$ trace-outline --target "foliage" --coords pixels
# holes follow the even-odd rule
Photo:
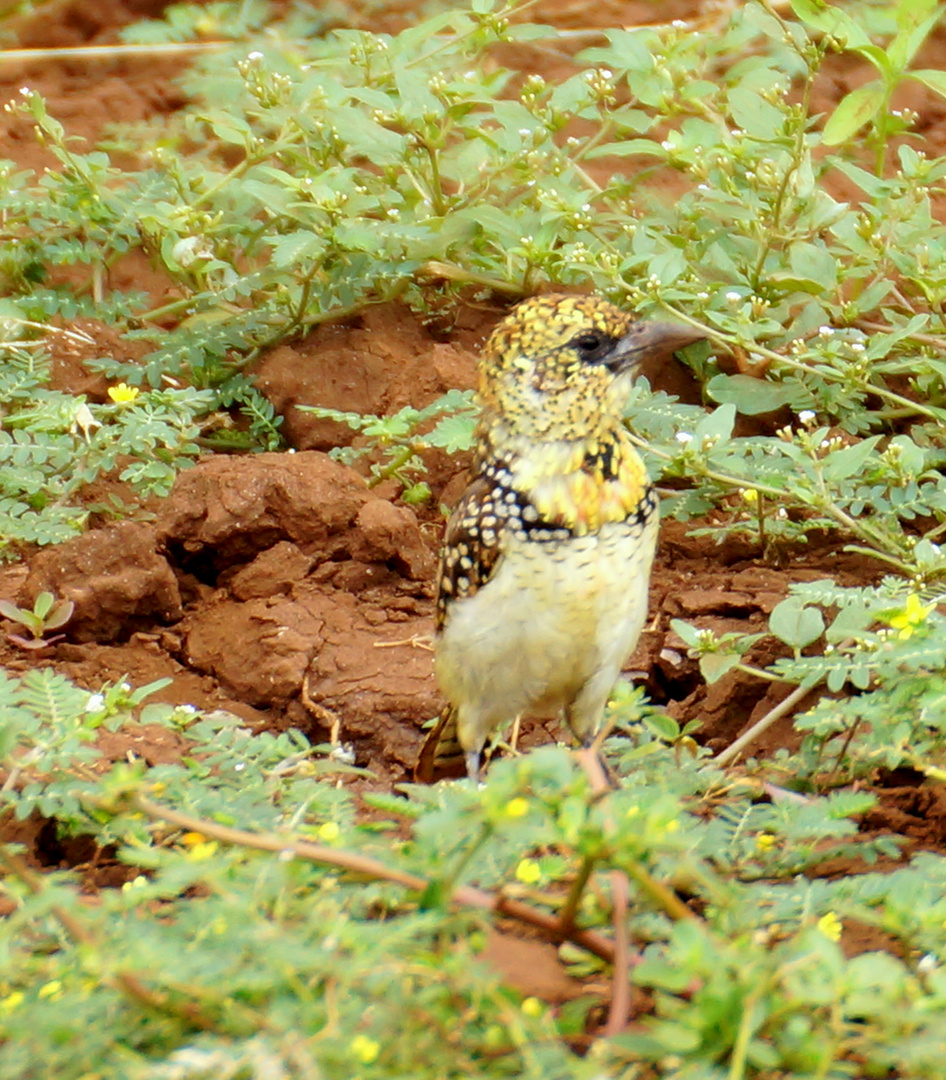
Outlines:
[[[946,365],[946,231],[932,210],[946,166],[920,149],[911,113],[891,111],[892,92],[911,79],[943,96],[942,74],[913,64],[941,11],[928,0],[854,6],[741,4],[709,31],[698,23],[606,31],[557,82],[503,68],[497,45],[565,47],[569,39],[477,0],[394,35],[327,27],[331,12],[296,5],[277,23],[262,3],[179,5],[125,32],[127,40],[181,42],[202,34],[235,39],[183,76],[191,104],[174,117],[109,133],[110,147],[137,154],[141,168],[119,171],[102,147],[80,152],[29,87],[15,105],[60,164],[39,179],[0,165],[0,529],[4,551],[62,540],[85,526],[88,483],[115,474],[144,494],[162,494],[201,450],[277,448],[280,419],[252,383],[252,363],[273,344],[390,299],[443,326],[460,304],[554,288],[594,288],[649,317],[672,317],[701,327],[709,340],[686,350],[703,402],[686,406],[639,380],[626,415],[671,514],[720,539],[737,536],[771,559],[824,540],[868,554],[889,576],[870,589],[802,582],[770,614],[765,646],[777,642],[781,657],[761,668],[752,659],[763,637],[674,625],[709,682],[739,668],[818,700],[798,718],[802,748],[726,774],[673,719],[620,688],[607,749],[622,785],[604,795],[561,748],[495,764],[483,790],[460,784],[356,797],[298,732],[251,734],[231,714],[154,704],[122,679],[92,694],[45,668],[0,680],[0,795],[15,820],[40,815],[117,853],[129,880],[85,904],[78,871],[35,875],[10,848],[1,852],[11,912],[0,925],[0,1075],[119,1079],[508,1076],[782,1080],[891,1075],[926,1080],[942,1075],[946,861],[926,853],[885,872],[821,878],[822,865],[837,856],[896,859],[895,845],[857,833],[873,801],[856,783],[898,766],[946,780],[946,621],[936,608],[946,561]],[[605,979],[616,950],[600,947],[618,921],[644,952],[630,977],[649,1005],[622,1034],[594,1040],[600,994],[553,1006],[513,992],[477,958],[489,930],[486,890],[545,918],[575,973]],[[399,478],[410,501],[424,498],[421,451],[468,447],[474,421],[468,396],[457,394],[384,417],[317,411],[359,432],[345,460],[371,452],[375,478]],[[111,384],[101,403],[51,387],[49,369],[65,321],[104,320],[147,351],[139,362],[106,355],[86,363]],[[139,718],[181,734],[190,749],[177,765],[106,764],[97,740]],[[812,89],[830,52],[842,50],[868,61],[878,76],[843,99],[823,124],[811,114]],[[162,304],[111,288],[109,271],[132,251],[148,256],[171,280],[176,297]],[[6,607],[38,640],[66,613],[46,603],[30,612]],[[844,933],[870,927],[884,945],[849,958]],[[825,179],[837,169],[858,194],[840,202]],[[653,176],[673,179],[672,203],[649,193]],[[626,918],[618,898],[622,879],[633,885]]]
[[[61,635],[50,638],[44,637],[48,631],[58,629],[66,625],[71,618],[75,607],[74,602],[67,600],[56,601],[54,594],[45,591],[38,593],[32,609],[21,608],[7,600],[0,600],[0,615],[21,625],[30,632],[31,637],[26,639],[17,634],[11,633],[7,635],[8,639],[23,648],[30,649],[42,648],[56,641]]]
[[[473,432],[476,412],[471,393],[452,390],[423,409],[406,407],[387,417],[359,414],[312,406],[299,406],[300,410],[317,416],[342,422],[363,435],[367,441],[361,446],[336,448],[330,455],[347,465],[380,448],[382,460],[373,464],[370,487],[392,477],[404,484],[403,500],[409,503],[420,503],[430,498],[430,489],[424,482],[415,480],[416,475],[427,470],[420,455],[424,449],[436,448],[452,453],[470,449],[473,444]],[[429,431],[421,432],[433,419],[437,421]]]
[[[904,1077],[934,1077],[942,979],[935,962],[916,960],[946,947],[941,895],[945,861],[927,855],[894,873],[830,882],[796,876],[844,850],[873,797],[862,794],[764,799],[751,783],[736,791],[701,755],[683,755],[641,730],[615,741],[625,782],[602,800],[568,752],[552,747],[494,765],[485,789],[457,783],[409,790],[406,798],[368,795],[376,813],[366,820],[345,788],[314,780],[332,764],[317,757],[298,733],[252,735],[233,715],[142,703],[155,686],[133,692],[123,683],[91,695],[48,671],[0,683],[6,800],[20,818],[36,808],[116,849],[129,874],[122,890],[104,890],[93,908],[81,902],[74,875],[58,872],[38,881],[6,847],[4,888],[15,907],[0,929],[0,1068],[5,1076],[199,1077],[208,1076],[461,1076],[488,1063],[488,1075],[577,1078],[621,1074],[635,1062],[705,1064],[741,1060],[744,1077],[778,1066],[784,1076],[843,1075],[847,1062],[882,1071],[895,1044]],[[570,903],[586,929],[608,922],[608,877],[617,869],[639,881],[629,916],[630,932],[647,945],[633,981],[655,997],[656,1013],[584,1059],[568,1049],[592,1001],[586,997],[558,1010],[510,992],[475,958],[486,938],[485,914],[463,904],[468,882],[554,913]],[[185,734],[191,748],[178,765],[97,767],[96,730],[127,725],[131,714]],[[837,938],[849,918],[880,927],[901,943],[902,958],[882,951],[845,962]],[[647,881],[684,883],[692,907],[664,906]],[[223,841],[230,822],[249,822],[271,849]],[[594,971],[602,961],[571,947],[577,970]],[[858,841],[864,858],[885,849]]]

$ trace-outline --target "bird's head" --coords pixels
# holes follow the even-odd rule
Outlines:
[[[498,420],[511,436],[546,441],[594,438],[619,423],[635,369],[642,360],[654,355],[666,355],[704,336],[683,325],[639,322],[616,306],[596,296],[551,294],[530,298],[519,304],[494,330],[483,351],[479,367],[479,396],[488,420]]]

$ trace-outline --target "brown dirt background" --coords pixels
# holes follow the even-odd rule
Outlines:
[[[315,742],[325,742],[333,720],[380,787],[406,780],[422,738],[421,727],[441,707],[431,665],[432,582],[443,521],[436,506],[454,500],[463,488],[465,461],[433,455],[429,462],[434,507],[416,512],[399,504],[396,484],[369,490],[361,475],[328,459],[325,451],[352,433],[296,410],[300,402],[375,414],[426,404],[450,388],[472,386],[476,350],[501,312],[500,306],[463,309],[450,327],[432,329],[398,306],[377,307],[273,349],[256,367],[259,386],[284,416],[291,453],[212,457],[181,475],[170,497],[151,504],[152,520],[104,524],[73,540],[0,570],[0,596],[24,603],[46,588],[77,604],[65,641],[39,653],[24,653],[0,635],[0,660],[11,673],[49,664],[91,690],[125,675],[136,686],[167,676],[172,683],[151,700],[231,710],[255,730],[299,728]],[[750,544],[716,544],[687,535],[694,526],[668,522],[663,527],[647,629],[626,669],[679,720],[701,719],[700,741],[719,750],[772,707],[786,690],[734,672],[708,688],[669,623],[676,616],[719,631],[759,632],[791,582],[830,576],[849,586],[878,581],[882,566],[838,551],[834,541],[782,553],[779,565],[769,565]],[[94,143],[115,123],[143,120],[181,108],[187,100],[175,82],[179,60],[108,59],[0,64],[0,101],[10,100],[24,84],[41,93],[70,134]],[[46,4],[41,15],[14,20],[19,47],[108,44],[129,21],[160,15],[165,5],[154,0],[72,0]],[[921,847],[946,851],[946,799],[918,776],[876,777],[880,805],[863,824],[865,835],[891,831],[905,837],[904,856]],[[571,29],[631,25],[680,18],[710,32],[718,13],[688,0],[654,3],[613,0],[547,0],[531,9],[529,18]],[[82,319],[79,326],[95,342],[86,349],[56,336],[53,385],[103,401],[106,384],[83,368],[83,358],[103,353],[133,358],[135,349],[105,325]],[[39,866],[96,864],[95,884],[110,884],[122,871],[81,840],[62,842],[49,823],[35,820],[7,830],[26,843]],[[183,740],[158,727],[130,725],[102,744],[116,760],[133,753],[151,763],[171,761],[185,749]],[[946,150],[946,107],[916,84],[896,104],[919,112],[920,145],[932,156]],[[53,163],[23,120],[0,112],[0,155],[38,172]],[[813,111],[825,112],[870,74],[869,67],[835,57],[815,87]],[[173,285],[135,253],[112,270],[111,287],[145,289],[157,299],[173,294]],[[556,78],[570,64],[566,54],[519,45],[501,62]],[[671,361],[650,375],[652,383],[692,401],[696,387],[683,366]],[[371,29],[395,30],[411,19],[409,3],[365,14]],[[794,744],[788,718],[767,733],[755,753]],[[919,65],[943,68],[946,42],[940,34],[927,43]],[[525,746],[552,738],[553,730],[526,727]],[[834,194],[853,199],[858,194],[839,176]],[[761,664],[774,658],[763,643],[749,658]],[[655,180],[673,198],[676,177],[669,174]]]

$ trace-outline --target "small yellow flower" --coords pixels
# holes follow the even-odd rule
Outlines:
[[[42,999],[55,999],[62,995],[62,983],[58,980],[53,980],[43,985],[37,992],[37,996]]]
[[[363,1034],[358,1034],[351,1040],[350,1049],[353,1056],[363,1064],[367,1065],[373,1063],[379,1055],[380,1051],[380,1045],[378,1041],[370,1038]]]
[[[898,631],[897,637],[902,640],[908,639],[913,633],[915,629],[923,624],[936,605],[932,604],[927,606],[922,604],[919,596],[915,593],[910,593],[907,597],[902,610],[887,618],[888,624]]]
[[[190,846],[187,856],[190,861],[203,861],[209,859],[215,854],[218,849],[218,845],[216,841],[206,841],[208,842],[196,843]]]
[[[320,825],[317,834],[319,839],[326,843],[331,843],[337,840],[340,834],[340,829],[337,823],[330,821]]]
[[[528,813],[529,807],[528,801],[525,798],[517,797],[510,800],[505,809],[506,816],[512,818],[519,818],[524,816]]]
[[[749,488],[751,489],[740,489],[740,494],[744,502],[750,505],[754,505],[758,502],[759,494],[757,490]]]
[[[140,392],[138,388],[128,386],[125,382],[121,382],[116,385],[108,388],[107,392],[109,397],[115,404],[122,405],[127,405],[133,403],[139,395]]]
[[[516,869],[516,876],[519,881],[525,884],[535,884],[542,878],[542,872],[540,866],[536,860],[529,858],[524,858],[519,863]]]
[[[775,845],[776,841],[775,835],[768,833],[761,833],[757,835],[755,840],[756,846],[760,851],[768,851]]]
[[[817,925],[819,931],[830,940],[836,942],[840,940],[842,929],[842,924],[840,920],[834,912],[828,912],[818,920]]]
[[[11,1012],[17,1008],[24,1000],[24,995],[21,991],[16,991],[0,1000],[0,1010],[7,1012]]]
[[[187,847],[195,847],[206,842],[207,838],[202,833],[195,831],[190,831],[183,834],[180,841]]]
[[[541,1001],[535,997],[531,996],[525,998],[522,1002],[521,1007],[524,1014],[532,1018],[540,1017],[544,1011],[544,1007]]]

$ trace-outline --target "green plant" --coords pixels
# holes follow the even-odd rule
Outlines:
[[[380,453],[382,460],[372,464],[369,486],[374,486],[392,477],[404,484],[405,489],[401,497],[406,503],[420,503],[430,498],[430,488],[415,477],[427,470],[420,455],[425,448],[438,448],[452,454],[472,447],[476,411],[470,393],[452,390],[423,409],[406,407],[389,416],[371,416],[300,404],[299,409],[317,416],[342,422],[361,434],[366,440],[362,446],[335,448],[330,455],[348,465],[368,454]]]
[[[496,43],[556,40],[557,30],[516,23],[484,3],[442,13],[396,36],[315,27],[323,14],[294,8],[273,33],[204,59],[184,77],[191,104],[177,116],[109,136],[142,154],[142,169],[121,173],[99,148],[80,154],[34,92],[20,102],[60,164],[38,181],[3,165],[1,192],[0,508],[5,551],[74,534],[85,524],[84,483],[116,470],[143,491],[162,491],[200,451],[279,446],[279,419],[252,384],[252,362],[271,345],[382,300],[399,300],[443,324],[454,308],[489,292],[510,298],[548,286],[594,288],[650,317],[670,316],[701,326],[711,343],[687,351],[704,399],[685,406],[639,382],[627,411],[669,513],[772,559],[822,540],[869,555],[890,578],[858,589],[826,581],[798,583],[768,620],[782,657],[762,666],[752,661],[759,637],[674,624],[709,680],[747,673],[791,690],[766,723],[819,696],[797,721],[802,747],[730,770],[760,729],[710,759],[696,730],[621,690],[606,750],[623,783],[608,793],[561,748],[496,763],[485,787],[346,791],[342,769],[293,732],[254,734],[230,714],[151,703],[121,680],[92,694],[45,668],[0,680],[1,797],[17,819],[38,814],[116,854],[129,880],[86,903],[76,870],[37,874],[5,847],[0,955],[0,1074],[162,1080],[220,1076],[449,1076],[749,1080],[884,1076],[936,1080],[942,1075],[946,860],[931,852],[904,859],[891,839],[858,832],[875,799],[863,786],[881,770],[905,766],[943,782],[946,626],[937,609],[946,523],[946,232],[933,210],[946,170],[888,105],[905,78],[943,92],[936,71],[910,68],[939,11],[924,3],[823,8],[798,0],[798,23],[773,4],[741,4],[710,34],[691,24],[606,31],[560,80],[521,76],[497,62]],[[378,454],[374,476],[395,476],[420,498],[418,451],[464,446],[472,425],[466,398],[382,418],[337,414]],[[492,910],[553,939],[586,993],[564,1005],[517,994],[479,961]],[[55,324],[81,316],[103,319],[149,350],[141,361],[99,357],[114,393],[101,405],[49,388],[46,352]],[[839,40],[876,67],[881,80],[844,100],[823,129],[810,111],[814,83]],[[138,721],[163,725],[189,744],[178,763],[108,765],[98,732]],[[265,16],[256,4],[177,6],[140,36],[181,40],[207,17],[241,32]],[[151,257],[179,292],[165,304],[111,290],[109,270],[132,249]],[[830,858],[888,859],[883,873],[835,874]],[[658,171],[673,173],[675,201],[650,198],[648,183]],[[876,932],[870,950],[851,957],[844,934],[864,926]],[[623,1027],[630,984],[644,992],[632,1027]],[[841,201],[830,182],[835,169],[856,187]],[[871,123],[869,160],[853,133]]]
[[[0,615],[21,625],[29,631],[32,636],[28,639],[14,633],[8,633],[6,638],[22,648],[32,650],[44,648],[62,639],[65,635],[55,635],[49,638],[45,637],[48,632],[65,626],[71,618],[75,607],[74,602],[67,600],[57,600],[52,593],[43,590],[36,598],[32,610],[21,608],[7,600],[0,600]]]
[[[875,149],[875,170],[878,176],[884,175],[886,153],[892,137],[908,131],[917,118],[914,113],[892,110],[891,102],[895,90],[904,80],[913,79],[941,96],[946,96],[946,83],[942,71],[929,69],[909,70],[914,57],[940,20],[942,14],[937,0],[905,0],[892,4],[885,14],[893,16],[895,34],[885,48],[872,42],[868,28],[843,9],[813,0],[792,0],[792,10],[808,26],[827,35],[832,43],[865,59],[877,70],[881,78],[864,84],[846,95],[826,122],[822,135],[824,143],[830,147],[844,144],[867,123],[871,125],[871,140]]]

